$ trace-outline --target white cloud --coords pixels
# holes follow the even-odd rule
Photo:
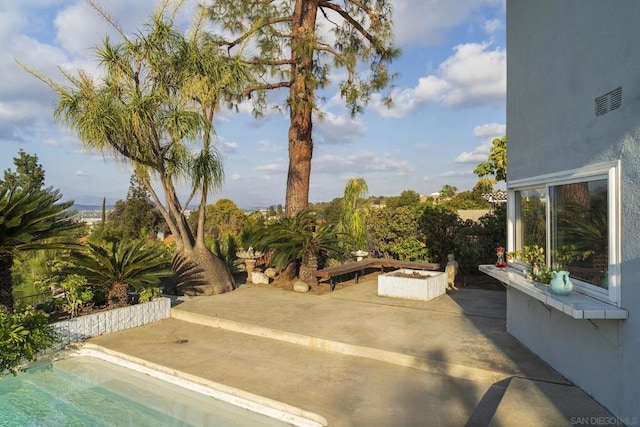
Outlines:
[[[364,151],[360,151],[345,155],[329,154],[312,159],[312,172],[319,173],[338,174],[342,173],[357,174],[376,172],[389,172],[398,175],[407,175],[413,173],[413,168],[409,165],[407,161],[394,159],[390,154],[380,156],[372,152]]]
[[[85,2],[77,2],[76,4],[60,12],[56,17],[54,21],[57,30],[57,35],[56,39],[65,50],[71,53],[83,56],[87,55],[88,46],[95,46],[100,44],[106,34],[110,35],[112,40],[117,37],[115,30],[111,27]]]
[[[500,137],[506,134],[506,124],[489,123],[478,126],[473,129],[473,136],[480,138],[491,138]]]
[[[269,140],[261,140],[258,142],[258,146],[257,151],[262,152],[267,152],[271,153],[280,152],[284,150],[283,146],[271,143]]]
[[[89,177],[88,174],[81,170],[77,170],[74,174],[75,177],[82,180],[86,179]]]
[[[487,33],[489,34],[493,34],[497,32],[502,31],[504,28],[504,23],[499,19],[491,19],[493,20],[488,20],[485,24],[484,28]]]
[[[239,180],[243,177],[239,174],[235,173],[230,176],[230,178],[233,180]]]
[[[236,153],[238,148],[238,143],[229,141],[222,137],[219,137],[216,146],[221,153],[226,154],[231,154]]]
[[[280,174],[284,172],[285,174],[287,171],[287,167],[285,164],[281,163],[271,163],[269,164],[263,165],[256,168],[257,171],[263,172],[267,174]]]
[[[315,123],[313,128],[319,133],[318,142],[329,144],[337,144],[351,142],[359,136],[365,134],[367,129],[365,124],[360,118],[354,118],[344,115],[337,115],[330,112],[323,112]]]
[[[473,175],[473,171],[448,171],[446,172],[442,173],[438,176],[445,178],[443,177],[459,177]]]
[[[381,116],[399,118],[406,115],[421,105],[431,102],[441,102],[444,96],[449,89],[449,84],[444,80],[436,76],[419,77],[418,85],[414,88],[405,89],[392,91],[391,96],[393,100],[393,105],[390,109],[381,104],[381,99],[380,95],[374,95],[374,105]]]
[[[477,147],[471,152],[464,152],[459,155],[454,159],[454,163],[468,163],[477,164],[484,161],[488,159],[489,152],[491,145],[490,143],[486,144],[483,144]]]
[[[473,130],[473,134],[475,137],[483,139],[483,142],[471,152],[463,152],[454,159],[454,163],[473,164],[477,164],[481,162],[486,161],[490,153],[493,138],[500,137],[506,133],[506,124],[490,123],[477,126]]]
[[[418,144],[414,144],[414,147],[419,150],[427,150],[432,148],[433,146],[432,144],[428,143],[416,143]]]
[[[506,49],[499,49],[489,50],[490,43],[469,43],[454,47],[455,54],[443,62],[440,67],[441,77],[448,82],[450,88],[444,99],[444,104],[453,107],[468,107],[486,104],[503,106],[506,100]]]
[[[417,86],[413,88],[397,89],[391,93],[394,105],[390,110],[381,104],[381,95],[374,95],[373,100],[373,106],[381,116],[388,117],[401,118],[426,103],[441,103],[446,106],[454,108],[474,107],[484,105],[503,106],[506,101],[506,49],[502,48],[490,49],[491,43],[470,43],[458,45],[454,49],[455,53],[440,64],[437,74],[419,78]]]
[[[500,5],[503,0],[394,0],[394,34],[396,42],[401,45],[406,43],[433,44],[441,42],[449,30],[466,22],[485,5]]]

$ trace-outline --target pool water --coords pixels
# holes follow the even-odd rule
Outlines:
[[[15,377],[10,375],[0,378],[0,426],[154,426],[284,426],[288,424],[177,386],[172,385],[150,376],[91,357],[74,357],[34,366]]]

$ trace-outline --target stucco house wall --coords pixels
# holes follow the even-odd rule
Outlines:
[[[620,306],[630,312],[627,320],[577,320],[542,304],[516,289],[508,290],[507,317],[508,331],[619,417],[640,417],[640,23],[640,0],[507,0],[507,95],[508,177],[510,182],[611,161],[620,161]],[[619,108],[599,116],[594,113],[595,98],[618,88],[622,88],[622,104]]]

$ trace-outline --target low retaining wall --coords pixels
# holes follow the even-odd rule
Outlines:
[[[52,325],[57,333],[62,337],[60,347],[75,342],[83,341],[92,337],[127,329],[136,327],[162,319],[169,318],[171,314],[171,299],[163,297],[146,303],[138,304],[114,309],[74,318],[57,322]]]

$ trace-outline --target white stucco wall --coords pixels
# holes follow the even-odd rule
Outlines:
[[[610,320],[593,322],[572,319],[554,310],[549,311],[542,305],[516,290],[510,290],[508,296],[507,330],[619,417],[640,417],[640,20],[640,0],[507,0],[507,99],[508,173],[510,181],[574,169],[601,162],[621,160],[621,306],[629,311],[629,320]],[[623,88],[621,108],[598,117],[594,113],[594,99],[619,87]]]

